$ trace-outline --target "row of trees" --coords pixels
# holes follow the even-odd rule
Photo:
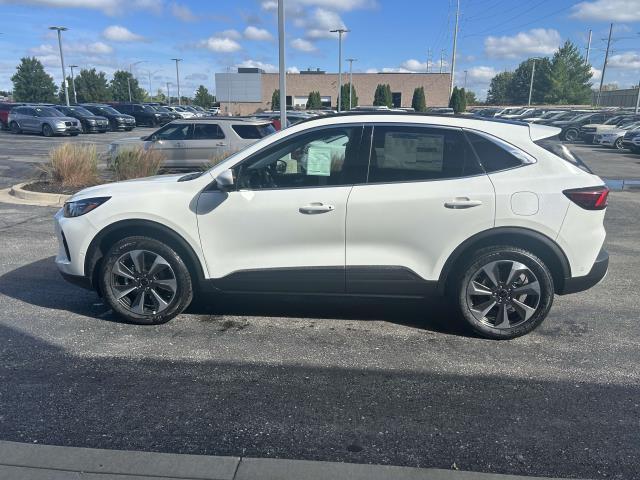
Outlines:
[[[557,50],[551,59],[547,58],[536,59],[530,58],[520,63],[518,67],[512,72],[507,71],[497,74],[491,81],[487,97],[487,104],[525,104],[528,100],[534,61],[535,71],[531,97],[532,103],[581,104],[591,103],[591,68],[574,44],[568,41]]]
[[[77,99],[79,103],[92,102],[123,101],[129,101],[129,88],[131,92],[131,100],[135,102],[146,101],[166,101],[166,96],[159,90],[155,96],[141,88],[137,79],[127,71],[119,70],[114,73],[112,79],[108,81],[105,72],[98,71],[94,68],[81,70],[74,80]],[[64,88],[55,84],[54,79],[45,71],[41,62],[36,57],[25,57],[17,67],[16,72],[11,79],[13,83],[13,97],[15,101],[53,103],[57,101],[65,102]],[[208,108],[216,102],[215,96],[210,94],[206,87],[200,85],[193,100],[183,96],[184,101]],[[73,90],[71,77],[67,77],[67,85],[70,98],[73,102]]]

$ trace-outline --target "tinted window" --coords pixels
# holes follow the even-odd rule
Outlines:
[[[34,107],[33,109],[37,117],[58,117],[65,116],[57,110],[53,108],[45,107]]]
[[[99,107],[93,107],[93,108],[98,110],[99,112],[113,115],[117,115],[121,112],[119,112],[113,108],[108,106],[101,106]]]
[[[521,166],[521,165],[534,162],[534,160],[515,147],[494,137],[484,135],[467,131],[467,137],[486,172],[493,172]]]
[[[358,155],[359,145],[362,134],[362,127],[353,127],[346,126],[319,130],[315,132],[296,136],[255,155],[234,168],[234,174],[238,188],[251,190],[332,186],[345,185],[364,182],[366,175],[366,160]]]
[[[131,106],[127,105],[119,105],[115,107],[117,111],[124,113],[131,112]]]
[[[239,124],[237,125],[233,125],[232,128],[241,138],[246,139],[260,139],[276,131],[272,124],[259,125],[255,125]]]
[[[193,140],[222,139],[226,138],[222,130],[218,124],[194,124],[194,131]]]
[[[537,145],[552,153],[558,157],[589,173],[592,173],[585,163],[561,141],[558,136],[555,136],[535,141]]]
[[[189,131],[191,127],[191,124],[169,124],[161,129],[154,133],[153,136],[160,140],[187,140],[189,137]]]
[[[481,169],[461,130],[405,126],[375,126],[368,179],[369,182],[401,182],[463,177],[481,173]]]

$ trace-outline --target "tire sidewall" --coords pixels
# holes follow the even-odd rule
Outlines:
[[[54,136],[53,135],[53,130],[48,124],[44,124],[42,128],[42,130],[43,136],[48,137]]]
[[[622,142],[622,138],[618,138],[614,143],[614,147],[619,150],[621,150],[624,148]]]
[[[465,322],[474,332],[486,338],[495,339],[512,339],[527,334],[536,328],[544,321],[553,303],[554,291],[553,279],[549,270],[541,259],[526,250],[514,247],[505,246],[503,247],[491,247],[478,251],[474,258],[466,263],[459,274],[456,291],[458,307]],[[532,317],[522,324],[510,329],[499,329],[490,327],[477,320],[470,311],[467,301],[466,289],[471,277],[484,265],[495,260],[510,260],[517,261],[527,266],[537,278],[541,288],[540,301],[538,309]]]
[[[101,289],[106,301],[119,316],[132,323],[148,325],[155,325],[165,323],[183,311],[191,302],[193,295],[193,287],[191,277],[188,269],[184,262],[175,250],[160,241],[146,237],[129,237],[115,243],[106,254],[102,263],[100,275]],[[159,254],[169,263],[174,272],[177,283],[177,290],[174,298],[166,309],[153,316],[144,316],[136,314],[126,309],[113,295],[109,286],[111,270],[116,261],[125,253],[136,249],[144,249]]]
[[[568,142],[573,142],[576,140],[577,140],[578,135],[578,131],[574,129],[570,129],[568,130],[567,130],[564,136],[565,136],[565,140],[570,141]]]

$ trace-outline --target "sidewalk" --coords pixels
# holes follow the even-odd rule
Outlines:
[[[527,477],[446,470],[312,461],[187,455],[49,446],[0,441],[0,480],[201,480],[336,480],[340,479],[359,480],[550,480],[537,477]]]

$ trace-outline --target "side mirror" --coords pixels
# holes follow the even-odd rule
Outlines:
[[[228,192],[234,190],[234,183],[233,172],[230,168],[220,173],[215,179],[216,185],[219,190],[224,192]]]

